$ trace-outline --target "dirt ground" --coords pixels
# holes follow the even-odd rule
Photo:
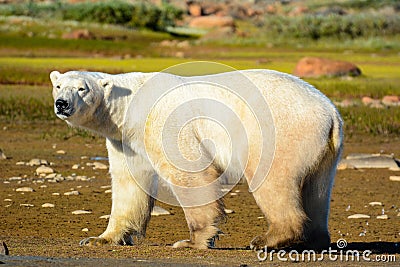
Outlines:
[[[234,211],[220,227],[224,234],[216,244],[218,248],[202,251],[183,249],[176,250],[170,247],[175,241],[188,238],[188,231],[182,210],[178,207],[157,203],[171,212],[172,215],[153,217],[148,228],[147,237],[141,245],[126,247],[121,246],[85,247],[79,246],[79,241],[84,238],[101,234],[107,226],[107,219],[98,218],[110,213],[111,201],[111,194],[105,192],[111,181],[106,170],[95,170],[85,164],[95,162],[91,158],[97,156],[107,156],[104,141],[100,138],[85,138],[75,135],[66,136],[67,126],[60,122],[49,124],[22,124],[0,125],[0,147],[10,159],[0,161],[0,240],[6,243],[11,256],[0,256],[0,263],[25,266],[60,265],[76,266],[83,265],[115,266],[122,265],[140,266],[187,265],[247,266],[270,264],[270,259],[260,263],[257,257],[257,253],[248,249],[249,241],[266,229],[266,222],[261,218],[262,214],[244,185],[239,185],[233,189],[234,195],[226,194],[225,199],[226,207]],[[346,249],[363,251],[371,250],[370,263],[362,259],[358,262],[341,260],[340,265],[383,265],[378,260],[392,261],[384,263],[395,266],[400,263],[400,182],[389,181],[389,175],[400,175],[400,173],[382,169],[373,170],[348,170],[338,171],[333,191],[329,224],[332,238],[332,248],[336,248],[336,240],[343,238],[347,241]],[[363,136],[346,141],[344,154],[359,152],[376,153],[383,152],[400,157],[400,138],[371,137]],[[33,158],[44,159],[54,164],[52,168],[65,177],[74,174],[88,176],[90,181],[62,181],[57,183],[43,182],[34,174],[37,167],[17,165],[20,161],[27,162]],[[315,265],[337,266],[340,259],[334,261],[325,256],[323,262],[314,262]],[[370,214],[371,219],[350,219],[346,217],[356,213]],[[24,186],[33,188],[34,192],[16,193],[16,189]],[[73,210],[89,210],[92,214],[72,215]],[[272,264],[277,266],[285,263],[277,258],[275,253]],[[64,192],[78,190],[80,195],[65,196]],[[390,218],[386,220],[375,219],[384,212]],[[301,260],[295,260],[297,266],[304,266],[310,264]],[[372,201],[382,202],[384,206],[369,206]],[[42,208],[43,203],[51,203],[56,206],[52,208]],[[85,168],[72,170],[73,164],[79,164]],[[12,177],[22,177],[22,180],[8,179]],[[64,150],[66,154],[58,154],[57,150]],[[29,204],[34,206],[20,205]],[[81,230],[87,228],[86,232]]]

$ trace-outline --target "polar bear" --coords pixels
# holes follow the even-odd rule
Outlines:
[[[205,190],[187,194],[172,189],[183,209],[190,232],[190,239],[176,242],[173,246],[206,249],[213,245],[213,239],[219,234],[218,223],[225,217],[223,199],[218,193],[220,183],[212,183],[223,173],[238,179],[245,177],[257,204],[265,216],[268,226],[267,232],[261,233],[251,241],[250,247],[257,250],[266,247],[277,248],[303,242],[309,248],[319,249],[330,246],[330,235],[328,229],[328,221],[331,191],[343,144],[342,119],[331,101],[311,85],[294,76],[271,70],[243,70],[203,76],[186,77],[165,73],[127,73],[114,75],[97,72],[69,71],[63,74],[57,71],[51,71],[50,78],[53,86],[54,110],[57,116],[71,126],[86,129],[106,137],[112,183],[112,204],[110,220],[104,233],[97,237],[90,237],[81,241],[80,245],[96,245],[109,244],[132,245],[144,237],[156,195],[149,193],[157,187],[157,178],[166,177],[167,183],[179,186],[200,186],[213,184]],[[202,119],[190,121],[192,125],[179,132],[178,149],[172,153],[180,154],[196,163],[197,158],[212,154],[210,163],[198,171],[182,171],[162,159],[162,142],[158,140],[160,136],[171,136],[175,125],[165,126],[166,114],[171,114],[173,108],[187,101],[208,98],[216,102],[226,101],[227,110],[222,109],[217,112],[226,125],[218,128],[213,120]],[[246,89],[247,84],[240,84],[238,76],[245,77],[259,90],[260,95],[256,97],[249,95],[254,101],[250,108],[246,108],[237,95],[213,88],[212,83],[229,81]],[[148,112],[142,109],[153,91],[176,87],[182,84],[190,84],[176,89],[180,92],[151,106],[156,112]],[[265,176],[254,185],[254,177],[262,158],[258,152],[264,139],[267,148],[273,148],[273,159],[266,169]],[[177,116],[171,123],[177,123],[187,113],[201,115],[202,110],[189,105],[182,109],[175,109]],[[251,109],[266,103],[270,112],[271,117],[255,118]],[[240,140],[239,127],[234,120],[238,120],[247,130],[246,141]],[[265,136],[257,133],[266,124],[275,128]],[[229,136],[223,133],[224,127],[233,129]],[[126,120],[130,121],[129,134],[125,134]],[[204,140],[214,138],[215,143],[210,146]],[[224,172],[230,159],[234,159],[228,171]],[[232,111],[235,115],[225,117],[225,112]],[[126,157],[126,146],[131,150],[130,156]],[[134,112],[128,112],[130,106],[134,106]],[[245,166],[239,166],[246,157]],[[199,80],[207,81],[203,83],[192,83]],[[156,82],[148,82],[156,76]],[[270,140],[275,146],[267,146]],[[146,129],[140,129],[138,125],[142,125]]]

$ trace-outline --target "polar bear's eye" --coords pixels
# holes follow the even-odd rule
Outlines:
[[[81,92],[86,90],[84,89],[86,88],[81,87],[77,90]]]
[[[59,89],[60,89],[60,85],[57,85],[56,88]]]

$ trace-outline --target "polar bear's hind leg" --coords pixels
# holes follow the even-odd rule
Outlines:
[[[262,211],[268,224],[268,228],[267,232],[257,236],[251,241],[250,246],[254,250],[264,249],[266,245],[269,248],[276,248],[285,246],[302,240],[303,226],[306,220],[306,216],[301,206],[299,195],[300,195],[299,189],[296,177],[285,179],[286,184],[281,183],[281,173],[278,168],[271,169],[271,171],[268,178],[253,194],[257,204]]]

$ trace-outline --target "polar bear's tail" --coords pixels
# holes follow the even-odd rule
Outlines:
[[[338,111],[336,109],[335,111],[335,115],[332,119],[332,123],[330,131],[329,140],[329,146],[331,151],[336,158],[339,158],[342,150],[343,142],[343,122]]]

